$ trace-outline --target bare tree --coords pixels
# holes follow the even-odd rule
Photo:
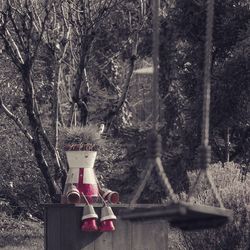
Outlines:
[[[34,85],[34,73],[33,69],[35,61],[37,57],[38,51],[45,34],[46,26],[52,12],[54,5],[53,1],[45,1],[41,3],[27,0],[28,1],[13,1],[11,2],[7,0],[3,4],[1,13],[0,36],[5,46],[5,50],[18,70],[22,78],[22,89],[24,96],[26,113],[29,123],[29,128],[20,130],[27,135],[29,130],[30,136],[29,141],[33,147],[37,165],[41,171],[47,184],[52,201],[56,201],[56,194],[60,193],[60,186],[52,175],[52,170],[47,161],[45,155],[43,148],[43,144],[45,144],[51,155],[54,160],[54,168],[60,173],[65,175],[66,173],[65,169],[59,160],[59,156],[57,150],[51,142],[45,130],[41,120],[38,103],[36,97],[36,93]],[[19,118],[17,118],[6,108],[4,108],[4,104],[1,101],[1,105],[6,114],[18,124],[20,125]]]
[[[13,120],[26,137],[33,148],[37,164],[47,184],[52,201],[57,201],[56,195],[62,191],[66,176],[66,168],[61,159],[58,150],[58,126],[65,126],[64,119],[69,127],[76,112],[79,116],[79,123],[84,126],[88,123],[90,90],[93,85],[88,71],[92,62],[92,56],[97,54],[93,53],[93,47],[99,35],[100,25],[104,25],[114,10],[126,3],[126,1],[108,0],[94,1],[86,0],[61,1],[51,0],[36,1],[28,0],[22,1],[16,0],[12,1],[4,0],[1,7],[0,18],[0,38],[4,45],[6,54],[11,60],[21,77],[20,87],[24,97],[24,108],[26,112],[26,117],[20,117],[8,108],[1,99],[0,107],[9,118]],[[129,57],[127,77],[123,82],[123,90],[110,112],[103,114],[103,119],[108,122],[112,120],[114,116],[118,114],[126,99],[134,66],[139,28],[134,32],[132,25],[126,43],[133,48]],[[36,76],[46,71],[50,71],[45,80],[53,87],[51,102],[51,119],[50,127],[46,126],[41,111],[43,107],[39,100],[38,86],[43,79]],[[62,105],[66,103],[69,111],[62,110]],[[127,16],[125,21],[130,22],[131,16]],[[28,122],[28,126],[22,121],[26,118]],[[41,67],[40,63],[41,60],[45,63]],[[133,41],[131,46],[131,37]],[[142,26],[141,22],[138,27]]]

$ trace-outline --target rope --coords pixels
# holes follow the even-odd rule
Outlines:
[[[154,167],[154,165],[151,161],[151,160],[148,159],[146,165],[146,167],[145,167],[147,170],[145,175],[140,184],[140,185],[137,190],[130,203],[130,206],[132,206],[137,203],[137,202],[143,191],[149,178]]]
[[[159,112],[159,16],[160,0],[154,0],[153,3],[153,52],[152,50],[153,58],[153,66],[154,70],[153,79],[152,95],[153,107],[152,113],[153,119],[152,131],[149,135],[148,140],[148,153],[147,151],[148,158],[146,166],[147,170],[144,177],[141,182],[140,185],[131,201],[130,206],[133,206],[138,200],[142,193],[154,167],[156,167],[156,171],[160,178],[166,193],[169,193],[170,199],[175,202],[177,201],[172,187],[167,176],[164,171],[161,160],[161,136],[157,132],[158,128]]]
[[[105,200],[100,193],[98,194],[102,201],[105,206],[108,206],[107,202]]]
[[[156,169],[158,176],[159,176],[165,190],[165,192],[169,194],[171,201],[176,202],[177,202],[176,196],[168,178],[164,170],[161,159],[160,157],[156,157],[155,159],[148,159],[146,167],[147,171],[143,179],[132,200],[131,201],[130,206],[132,206],[137,203],[138,200],[141,195],[150,176],[154,167],[156,167]]]
[[[197,177],[196,178],[194,183],[191,188],[189,193],[188,194],[186,201],[189,202],[191,197],[193,194],[197,185],[201,178],[201,176],[204,171],[203,172],[201,168],[200,170]]]
[[[147,153],[148,157],[145,169],[147,169],[147,170],[141,182],[139,187],[136,192],[130,204],[132,206],[137,202],[142,193],[151,174],[154,167],[156,167],[156,169],[157,173],[160,178],[162,185],[165,189],[165,193],[168,193],[170,197],[171,201],[176,202],[177,200],[174,191],[166,174],[163,167],[161,159],[161,136],[154,130],[149,134],[147,142],[148,147],[148,151]]]
[[[212,50],[213,30],[214,8],[214,0],[207,0],[207,7],[206,28],[206,39],[205,48],[204,69],[204,81],[203,102],[203,106],[202,127],[202,135],[201,144],[205,146],[208,146],[209,142],[209,121],[210,103],[211,81],[211,72]]]
[[[161,183],[162,182],[165,189],[165,192],[169,194],[171,201],[176,202],[177,202],[176,196],[173,189],[167,176],[164,170],[160,156],[155,159],[156,163],[156,169],[158,174],[161,179]]]
[[[214,195],[219,204],[221,208],[224,208],[224,205],[211,176],[208,169],[211,157],[211,148],[209,145],[209,120],[210,108],[211,86],[211,73],[212,57],[213,35],[214,13],[214,0],[207,0],[207,5],[206,28],[206,40],[205,47],[204,70],[204,80],[203,78],[204,86],[203,92],[202,123],[202,131],[201,144],[199,148],[199,162],[201,169],[194,184],[191,189],[190,193],[188,195],[187,200],[189,201],[191,196],[193,193],[198,183],[202,173],[205,173]]]
[[[136,203],[144,189],[154,167],[156,167],[157,174],[158,174],[165,189],[165,193],[169,193],[170,198],[173,202],[177,202],[176,196],[167,176],[164,170],[160,156],[161,156],[161,141],[158,133],[157,135],[159,114],[159,100],[158,96],[159,88],[159,10],[160,4],[159,0],[155,0],[153,3],[153,62],[154,69],[152,94],[153,102],[153,124],[152,129],[153,131],[149,137],[148,150],[148,156],[149,158],[146,165],[147,171],[139,187],[130,204],[131,206]],[[213,30],[214,6],[214,0],[207,0],[206,34],[204,69],[204,87],[203,91],[202,124],[202,136],[198,154],[199,158],[199,163],[201,167],[195,182],[190,191],[187,197],[187,201],[189,201],[201,177],[202,173],[206,174],[207,178],[215,197],[219,203],[220,207],[224,208],[222,201],[210,174],[208,171],[208,166],[210,162],[211,154],[211,148],[209,145],[209,118],[210,106],[211,84],[211,70]]]
[[[215,197],[218,202],[220,207],[223,208],[224,208],[224,205],[221,198],[215,185],[213,181],[213,179],[208,169],[206,171],[206,175],[212,190],[215,196]]]
[[[153,3],[153,48],[152,52],[153,58],[153,70],[154,68],[153,79],[152,95],[153,103],[153,108],[152,112],[153,118],[153,124],[152,128],[156,131],[158,130],[159,109],[159,16],[160,0],[154,0]]]
[[[90,205],[88,200],[84,194],[83,192],[81,193],[87,205]]]

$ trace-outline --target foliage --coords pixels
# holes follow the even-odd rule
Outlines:
[[[95,126],[87,125],[89,126],[79,127],[77,126],[69,128],[61,128],[59,134],[60,139],[61,141],[61,145],[63,146],[67,144],[76,144],[81,145],[88,144],[92,144],[100,147],[103,146],[103,138],[102,140],[98,130]]]
[[[144,27],[143,22],[144,18],[140,10],[140,2],[98,1],[88,1],[88,4],[79,0],[69,1],[55,1],[51,0],[39,2],[29,1],[23,2],[15,1],[11,3],[7,1],[2,1],[0,16],[0,31],[2,54],[1,61],[2,68],[1,83],[7,86],[1,94],[4,104],[12,115],[13,122],[21,120],[20,130],[25,133],[34,152],[35,159],[48,187],[48,190],[53,201],[57,201],[55,196],[62,188],[66,173],[65,164],[61,161],[57,147],[57,128],[58,124],[70,126],[74,115],[76,115],[78,125],[86,125],[89,120],[94,122],[104,120],[109,124],[115,122],[114,117],[121,117],[119,124],[125,124],[130,116],[126,103],[127,94],[133,69],[130,62],[134,62],[139,33]],[[108,119],[104,118],[111,113]]]
[[[45,203],[49,201],[49,195],[48,195],[45,182],[39,170],[37,169],[33,153],[31,153],[32,148],[26,140],[22,133],[18,130],[13,123],[3,116],[0,117],[0,139],[6,143],[0,145],[0,163],[2,171],[0,179],[0,188],[1,192],[0,196],[0,200],[5,202],[5,208],[1,207],[7,214],[16,217],[22,216],[25,217],[30,213],[39,218],[43,218],[43,213],[39,204]]]
[[[177,231],[177,237],[172,236],[173,243],[169,244],[181,244],[182,248],[179,249],[222,249],[229,250],[233,249],[246,250],[249,248],[250,210],[249,212],[250,196],[250,192],[249,188],[250,182],[249,175],[245,182],[241,183],[239,176],[239,170],[235,164],[229,163],[224,168],[219,164],[210,165],[209,170],[217,187],[226,208],[233,210],[234,217],[232,222],[231,222],[219,229],[206,230],[199,232],[183,232],[181,233]],[[196,192],[192,198],[192,202],[197,202],[197,203],[217,206],[212,193],[207,183],[203,180],[197,188]],[[197,176],[197,172],[189,172],[190,182],[194,182],[195,177]],[[179,196],[184,200],[187,194],[183,193]]]
[[[160,76],[160,92],[164,108],[164,115],[165,125],[162,131],[164,136],[168,139],[165,147],[167,151],[178,151],[181,155],[180,159],[185,169],[196,168],[194,161],[195,157],[194,153],[200,142],[201,120],[203,68],[205,39],[205,18],[206,10],[205,1],[180,0],[168,10],[168,15],[162,16],[161,33]],[[235,132],[239,130],[246,131],[249,125],[249,90],[248,69],[249,59],[248,48],[250,12],[246,1],[239,0],[222,2],[215,0],[215,11],[213,35],[212,84],[211,94],[210,135],[214,161],[225,161],[226,149],[230,150],[231,159],[239,160],[247,155],[247,150],[242,149],[247,147],[248,143],[243,136]],[[229,129],[230,145],[226,145],[227,142],[225,136],[227,129]],[[240,140],[243,146],[238,148]],[[179,142],[176,148],[175,142]],[[179,160],[178,165],[182,164]],[[174,178],[178,178],[178,174]]]
[[[22,218],[15,219],[9,216],[2,212],[0,212],[0,245],[1,249],[9,250],[12,249],[28,249],[37,250],[43,248],[43,243],[42,239],[43,235],[42,222],[35,222],[31,220],[25,220]]]

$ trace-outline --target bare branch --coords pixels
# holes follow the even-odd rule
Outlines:
[[[14,51],[12,47],[9,43],[9,41],[1,31],[0,34],[0,35],[3,40],[5,47],[6,50],[8,55],[11,57],[12,61],[16,66],[19,70],[20,68],[21,70],[22,64],[17,57],[15,52]]]
[[[38,105],[35,99],[35,106],[34,111],[36,115],[37,119],[37,124],[39,128],[39,133],[41,136],[52,157],[55,157],[56,159],[56,168],[58,168],[57,170],[63,171],[62,172],[64,176],[66,173],[66,169],[61,159],[58,151],[57,148],[54,147],[49,138],[45,130],[44,131],[44,127],[40,118],[40,115],[38,109]]]
[[[17,45],[12,36],[7,28],[5,30],[7,35],[8,35],[9,38],[11,43],[12,43],[12,45],[14,48],[17,54],[17,56],[21,63],[24,64],[24,60],[23,59],[20,51]]]
[[[69,26],[66,20],[66,16],[65,11],[62,3],[60,6],[62,14],[64,25],[65,25],[68,30],[69,28]]]
[[[129,70],[127,76],[127,77],[125,81],[125,86],[124,91],[118,103],[115,108],[108,112],[108,114],[104,116],[104,121],[106,122],[110,122],[113,118],[114,116],[118,114],[121,108],[125,102],[127,97],[130,84],[130,83],[134,68],[134,64],[136,57],[133,55],[130,60]]]
[[[50,7],[49,9],[46,5],[46,14],[42,22],[41,30],[40,33],[39,38],[36,44],[33,55],[31,60],[31,64],[33,62],[37,54],[39,46],[42,40],[43,35],[46,29],[46,23],[48,20],[50,12],[53,7],[53,3]]]
[[[0,98],[0,108],[3,110],[7,117],[8,117],[15,122],[15,123],[19,128],[22,133],[23,133],[30,143],[33,143],[33,138],[26,128],[25,128],[20,119],[9,110],[4,104],[1,97]]]
[[[16,33],[20,44],[23,50],[24,50],[24,43],[23,39],[20,34],[20,31],[17,26],[12,14],[12,8],[9,4],[8,9],[9,17],[12,24]]]

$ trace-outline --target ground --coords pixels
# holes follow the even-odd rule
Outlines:
[[[43,234],[44,232],[43,227],[43,223],[40,221],[25,220],[20,218],[12,218],[4,213],[0,212],[0,249],[7,250],[39,250],[43,249]]]

